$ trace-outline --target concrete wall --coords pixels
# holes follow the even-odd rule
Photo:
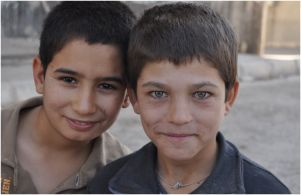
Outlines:
[[[270,2],[268,6],[267,28],[266,43],[266,47],[300,47],[300,2],[287,2],[279,1],[277,2]]]
[[[263,47],[299,47],[300,40],[299,36],[300,32],[300,11],[299,2],[269,2],[247,1],[212,1],[208,2],[202,1],[193,3],[205,4],[211,7],[229,20],[237,34],[238,35],[240,52],[253,53],[260,53]],[[49,10],[59,2],[50,1],[44,1],[26,2],[6,1],[1,3],[1,14],[2,20],[1,26],[2,38],[18,37],[27,38],[39,38],[42,26],[42,23]],[[126,2],[139,17],[142,14],[144,9],[146,9],[158,4],[170,3],[171,2],[145,1],[137,1],[133,2]],[[266,14],[265,12],[266,8],[268,8]]]
[[[30,1],[25,2],[23,1],[6,1],[1,3],[1,38],[39,38],[40,33],[42,28],[43,21],[50,9],[59,2],[34,1],[36,2]]]

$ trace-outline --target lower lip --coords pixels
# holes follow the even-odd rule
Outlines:
[[[94,127],[95,123],[96,122],[82,123],[66,118],[67,122],[71,128],[79,131],[87,131]]]
[[[165,134],[165,135],[169,140],[178,142],[187,140],[187,139],[192,137],[194,135],[179,135]]]

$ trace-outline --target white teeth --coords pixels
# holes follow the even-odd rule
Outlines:
[[[74,123],[81,125],[87,125],[91,123],[86,122],[74,121]]]

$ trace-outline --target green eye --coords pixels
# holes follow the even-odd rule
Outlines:
[[[195,98],[200,99],[204,99],[208,98],[211,94],[209,92],[197,91],[199,92],[195,92],[193,95]]]
[[[150,92],[150,95],[154,98],[159,99],[157,98],[162,98],[167,96],[166,92],[160,91],[154,91]]]

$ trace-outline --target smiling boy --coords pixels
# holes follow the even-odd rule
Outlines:
[[[134,22],[135,17],[128,7],[119,2],[63,2],[54,8],[46,18],[41,36],[39,54],[33,61],[33,74],[36,90],[42,97],[32,98],[10,108],[2,110],[2,144],[1,183],[2,193],[80,193],[85,192],[86,184],[94,175],[97,169],[122,156],[129,153],[128,149],[117,141],[111,134],[105,132],[115,120],[121,107],[127,107],[128,103],[125,93],[126,86],[124,77],[125,55],[127,48],[129,33]]]
[[[235,35],[229,24],[222,17],[206,6],[180,3],[157,6],[147,10],[134,27],[131,33],[129,45],[127,74],[130,87],[130,99],[135,112],[140,115],[142,125],[146,134],[152,141],[136,152],[113,162],[104,167],[97,175],[88,188],[91,193],[151,193],[155,194],[166,193],[195,193],[199,194],[206,193],[220,194],[229,193],[243,194],[254,193],[289,193],[288,188],[271,173],[246,157],[231,143],[225,139],[219,129],[225,117],[231,109],[238,93],[239,85],[237,79],[237,45]]]

